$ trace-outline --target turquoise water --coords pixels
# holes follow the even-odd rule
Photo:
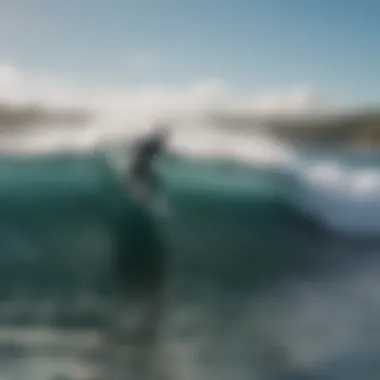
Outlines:
[[[49,325],[105,328],[120,310],[113,303],[128,298],[141,298],[162,292],[166,299],[162,314],[160,346],[165,346],[166,370],[176,379],[356,379],[369,380],[380,373],[380,345],[379,300],[376,294],[380,269],[377,243],[372,241],[350,241],[327,233],[315,223],[296,212],[289,201],[294,192],[293,184],[282,170],[244,167],[233,163],[203,162],[167,158],[159,167],[165,182],[164,192],[171,211],[162,217],[150,213],[126,198],[122,184],[114,175],[104,157],[59,157],[49,160],[2,162],[0,166],[0,234],[2,241],[1,298],[5,305],[21,293],[34,300],[36,304],[55,298],[56,311],[42,317],[27,308],[0,313],[2,326]],[[97,299],[97,306],[86,310],[73,310],[73,300],[78,292]]]

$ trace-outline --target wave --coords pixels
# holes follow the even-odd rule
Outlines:
[[[183,140],[181,153],[199,160],[219,162],[219,166],[223,166],[222,162],[233,163],[246,166],[245,172],[240,171],[240,177],[246,177],[237,181],[237,173],[221,173],[221,182],[226,182],[226,187],[235,183],[235,187],[248,188],[250,185],[253,193],[255,186],[248,179],[254,178],[257,171],[270,173],[269,177],[280,178],[280,186],[277,182],[274,186],[279,186],[277,191],[298,211],[313,219],[323,227],[337,233],[355,235],[376,235],[380,230],[380,154],[376,152],[347,150],[331,150],[327,152],[324,148],[304,150],[289,146],[271,136],[255,133],[242,135],[222,133],[214,134],[208,132],[208,134],[197,134],[198,141],[194,142],[191,148],[185,146],[185,141],[191,140]]]
[[[198,136],[202,142],[192,152],[194,156],[213,159],[217,158],[221,161],[235,161],[251,167],[252,172],[247,171],[246,175],[254,178],[253,171],[266,171],[273,176],[281,177],[283,197],[293,205],[296,209],[309,216],[326,228],[337,233],[356,235],[375,235],[380,232],[380,153],[375,151],[339,150],[327,150],[322,148],[306,149],[298,149],[285,144],[272,136],[254,133],[250,135],[227,134],[223,132],[216,137],[212,135],[207,138]],[[224,180],[234,182],[233,175],[226,175]],[[183,149],[187,154],[191,149]]]
[[[380,185],[380,172],[374,165],[378,154],[370,153],[358,155],[354,152],[344,154],[337,152],[334,158],[327,159],[321,158],[308,161],[302,154],[291,170],[291,174],[297,179],[297,192],[296,203],[302,209],[332,230],[346,234],[363,235],[375,235],[379,232],[380,212],[380,199],[379,195]]]
[[[235,190],[249,191],[250,186],[254,192],[253,180],[255,171],[268,171],[274,176],[281,176],[286,189],[278,189],[296,209],[308,215],[326,227],[340,233],[359,234],[377,234],[380,230],[380,154],[375,152],[341,151],[327,151],[323,149],[301,150],[286,144],[272,136],[254,128],[248,132],[221,129],[201,119],[183,120],[174,126],[170,146],[171,155],[184,158],[181,162],[202,162],[204,169],[199,164],[196,170],[184,171],[188,177],[187,185],[191,187],[190,179],[196,183],[203,181],[220,182],[219,189],[231,187]],[[118,123],[105,119],[79,128],[60,126],[48,128],[44,126],[32,128],[28,133],[24,130],[10,133],[3,133],[0,137],[0,151],[4,155],[56,154],[60,152],[72,153],[89,152],[100,149],[115,151],[124,150],[126,145],[137,136],[150,131],[152,127],[141,125],[136,128],[127,128]],[[221,171],[221,167],[234,167],[234,170]],[[171,176],[170,170],[166,170],[166,175]]]

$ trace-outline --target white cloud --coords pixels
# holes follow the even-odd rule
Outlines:
[[[0,85],[2,86],[10,84],[14,84],[18,79],[19,74],[17,70],[12,66],[7,64],[3,64],[5,65],[0,65]]]
[[[0,103],[12,105],[38,104],[44,107],[82,107],[92,110],[96,117],[93,123],[74,130],[66,127],[29,129],[21,133],[13,132],[0,134],[0,151],[26,152],[26,150],[41,151],[60,149],[82,149],[96,146],[110,140],[119,142],[128,135],[135,135],[151,128],[155,121],[175,121],[177,143],[191,150],[206,152],[227,152],[233,156],[246,155],[245,159],[250,159],[252,149],[246,137],[237,139],[230,133],[226,135],[212,128],[205,127],[203,116],[213,112],[249,113],[253,115],[259,113],[307,113],[320,106],[312,91],[293,91],[285,93],[262,96],[238,96],[222,81],[212,81],[204,80],[183,87],[131,86],[121,90],[96,87],[89,88],[79,84],[74,84],[56,75],[39,75],[21,71],[11,65],[0,63]],[[252,150],[258,152],[258,146]]]
[[[271,115],[276,114],[307,114],[319,112],[323,113],[334,108],[332,104],[328,102],[317,92],[312,89],[302,88],[300,89],[296,89],[286,92],[277,92],[267,93],[260,96],[252,97],[246,97],[237,101],[232,102],[231,109],[236,112],[247,113],[267,114]]]
[[[40,75],[23,72],[8,64],[0,64],[0,100],[12,103],[38,102],[47,106],[85,106],[97,109],[101,111],[109,111],[128,114],[140,113],[144,115],[152,115],[158,113],[204,112],[210,110],[236,110],[258,112],[287,112],[306,111],[323,108],[326,106],[312,90],[298,90],[285,93],[274,93],[261,96],[238,96],[231,91],[226,84],[221,81],[209,81],[205,80],[186,86],[175,86],[171,87],[159,86],[134,86],[126,87],[123,91],[110,88],[91,88],[71,83],[67,79],[52,75]]]

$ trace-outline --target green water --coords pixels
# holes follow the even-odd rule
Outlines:
[[[295,379],[311,370],[320,375],[315,379],[330,379],[328,372],[317,371],[315,362],[334,363],[356,352],[352,360],[360,356],[354,349],[362,350],[363,341],[370,338],[374,347],[380,347],[378,323],[366,321],[378,305],[375,296],[377,274],[367,286],[363,279],[354,286],[351,279],[369,271],[363,263],[368,262],[372,271],[380,267],[373,254],[379,251],[377,246],[354,244],[323,234],[317,226],[295,211],[289,200],[294,194],[294,185],[282,171],[251,169],[228,163],[203,163],[192,161],[168,159],[159,165],[165,185],[163,192],[171,211],[165,216],[155,215],[129,199],[122,183],[103,156],[64,156],[31,160],[3,161],[0,165],[0,229],[1,255],[0,322],[2,326],[51,325],[78,327],[104,326],[116,310],[110,301],[151,292],[160,287],[167,297],[166,313],[167,323],[163,339],[171,348],[171,361],[176,378],[207,379],[235,378],[251,380],[254,375],[261,379],[280,375]],[[74,300],[79,293],[96,300],[96,306],[86,311],[80,300],[78,312],[74,310]],[[55,310],[51,315],[37,316],[36,310],[47,301],[54,303]],[[340,334],[343,325],[348,337],[342,345]],[[15,306],[15,298],[24,300],[23,307]],[[364,331],[362,326],[374,326],[372,330]],[[333,373],[344,373],[341,367]]]
[[[10,296],[16,287],[31,281],[42,291],[56,287],[73,291],[83,282],[81,272],[89,266],[94,267],[96,260],[107,262],[108,274],[103,266],[92,270],[99,275],[99,281],[104,291],[115,285],[113,270],[123,287],[153,276],[153,272],[162,270],[160,247],[165,244],[169,267],[180,266],[189,276],[195,275],[218,279],[223,286],[242,288],[273,282],[282,273],[305,270],[311,259],[305,252],[311,236],[305,221],[286,203],[291,193],[284,176],[267,171],[255,171],[236,166],[204,164],[193,162],[166,161],[160,168],[165,185],[163,192],[170,205],[170,216],[163,218],[151,215],[128,198],[122,183],[103,156],[63,156],[57,157],[2,161],[0,168],[0,231],[3,241],[3,262],[9,262],[9,267],[4,265],[2,278],[12,282],[13,286],[4,286],[2,294]],[[103,234],[103,246],[92,260],[93,238],[91,234]],[[20,269],[36,260],[41,263],[26,271]],[[251,276],[241,275],[248,270]],[[95,284],[95,273],[90,280]],[[121,266],[125,273],[120,273]]]
[[[144,213],[128,201],[121,183],[115,176],[104,158],[96,156],[91,157],[81,156],[76,157],[66,156],[30,159],[21,158],[2,162],[0,166],[0,233],[2,248],[2,285],[0,293],[4,299],[12,298],[17,289],[26,289],[31,295],[73,294],[85,289],[94,293],[117,292],[116,282],[125,281],[120,277],[115,264],[120,255],[129,256],[129,252],[134,251],[137,257],[141,256],[141,251],[152,251],[145,245],[146,240],[154,245],[155,239],[147,238],[153,222],[146,219],[143,227],[140,221]],[[130,241],[140,234],[146,234],[139,247],[130,247]]]

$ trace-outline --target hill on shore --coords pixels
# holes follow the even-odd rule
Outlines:
[[[32,104],[33,105],[12,105],[5,103],[0,103],[0,131],[8,132],[14,129],[26,129],[31,126],[53,124],[61,124],[74,125],[86,123],[91,119],[91,115],[84,110],[71,108],[59,109],[50,108]]]
[[[261,116],[245,115],[213,115],[211,119],[214,123],[230,130],[234,129],[242,131],[259,130],[269,131],[281,139],[291,143],[302,144],[322,144],[350,146],[357,147],[380,147],[380,109],[371,109],[348,113],[332,115],[300,115],[296,116],[282,115]]]

